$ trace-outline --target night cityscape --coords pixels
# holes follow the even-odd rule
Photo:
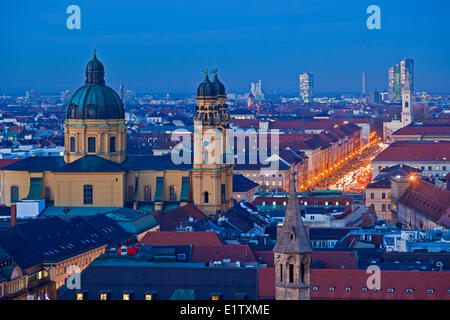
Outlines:
[[[180,0],[139,2],[89,1],[77,0],[73,3],[16,1],[2,3],[2,47],[0,53],[0,300],[204,300],[240,300],[241,309],[202,309],[199,304],[173,311],[182,316],[244,315],[243,304],[254,317],[278,314],[265,309],[273,300],[450,300],[450,61],[448,40],[450,3],[437,1],[266,1],[198,1],[188,4]]]

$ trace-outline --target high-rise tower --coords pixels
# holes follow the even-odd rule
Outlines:
[[[366,72],[363,72],[362,77],[362,95],[363,97],[366,96]]]
[[[295,173],[292,166],[290,177],[289,198],[283,224],[277,228],[277,241],[273,251],[274,252],[275,276],[275,296],[276,300],[310,300],[311,259],[312,251],[308,237],[308,233],[303,224],[302,217],[300,212],[298,199],[296,194],[295,181]]]
[[[299,90],[300,98],[303,103],[309,103],[313,102],[314,94],[314,79],[313,74],[309,73],[301,73],[299,77]]]

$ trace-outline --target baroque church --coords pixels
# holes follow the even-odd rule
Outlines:
[[[203,147],[211,143],[217,135],[207,134],[212,131],[223,136],[229,125],[227,109],[225,88],[216,75],[212,82],[207,76],[198,87],[196,113],[194,120],[194,162],[174,164],[170,155],[135,155],[127,154],[127,143],[124,104],[116,92],[105,84],[105,72],[103,64],[98,60],[95,51],[93,58],[86,66],[86,83],[74,93],[68,104],[64,128],[65,142],[64,156],[54,157],[39,156],[26,158],[1,169],[1,182],[2,204],[9,206],[21,201],[45,199],[45,204],[57,207],[128,207],[147,211],[158,210],[165,210],[189,203],[193,203],[206,214],[214,216],[225,211],[233,205],[232,195],[233,165],[218,162],[204,161]],[[217,150],[226,150],[226,139],[222,139],[222,147]]]

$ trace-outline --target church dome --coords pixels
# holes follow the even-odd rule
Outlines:
[[[78,89],[71,98],[67,110],[67,119],[124,119],[124,106],[122,101],[116,92],[111,88],[105,85],[104,76],[104,66],[97,58],[94,51],[94,58],[86,65],[86,81],[85,85]]]
[[[217,73],[214,78],[214,80],[213,84],[215,88],[216,92],[218,96],[224,96],[226,95],[225,90],[225,86],[222,84],[218,78]]]
[[[200,97],[205,97],[216,96],[216,89],[214,83],[212,83],[209,79],[208,75],[206,75],[205,79],[199,86],[197,90],[197,96]]]

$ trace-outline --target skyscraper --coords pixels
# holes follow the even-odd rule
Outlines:
[[[407,83],[410,87],[408,88],[413,94],[414,90],[414,60],[410,58],[405,58],[399,63],[389,69],[389,101],[392,103],[397,103],[401,102],[402,96],[402,90]],[[409,76],[409,81],[406,80]]]
[[[304,103],[309,103],[313,102],[314,94],[314,79],[313,74],[309,73],[301,73],[299,77],[299,90],[301,101]]]
[[[404,88],[407,84],[409,85],[409,89],[413,94],[414,92],[414,60],[410,58],[404,58],[400,63],[400,74],[401,88]],[[408,78],[409,76],[409,80],[408,82]]]
[[[366,72],[363,72],[362,79],[362,96],[365,96],[366,94]]]
[[[264,100],[264,95],[262,91],[262,82],[260,79],[258,82],[254,83],[252,81],[251,86],[251,90],[250,90],[253,95],[255,100]]]
[[[389,101],[392,103],[397,103],[401,101],[401,92],[400,73],[400,69],[398,64],[396,64],[396,65],[390,68],[389,71]]]

